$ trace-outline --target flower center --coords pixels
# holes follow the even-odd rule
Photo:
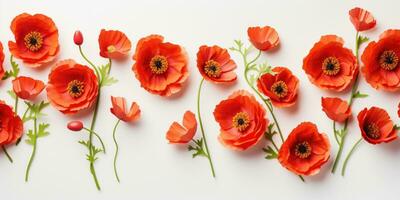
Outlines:
[[[246,130],[248,128],[250,121],[248,114],[244,112],[239,112],[233,117],[232,121],[233,125],[237,130],[241,132]]]
[[[287,96],[288,92],[288,88],[285,82],[283,81],[279,81],[275,82],[271,87],[271,90],[274,94],[280,98],[285,98],[283,97]]]
[[[367,125],[364,129],[364,132],[365,130],[367,136],[370,138],[374,139],[378,139],[380,136],[379,128],[375,123],[371,123]]]
[[[25,35],[24,39],[24,43],[27,48],[32,52],[36,52],[36,51],[40,50],[43,45],[43,38],[40,32],[32,31]]]
[[[399,59],[395,52],[390,50],[386,50],[388,51],[384,51],[380,56],[379,61],[380,67],[384,69],[389,71],[393,70],[397,67],[399,60]]]
[[[67,87],[68,93],[69,93],[71,97],[75,98],[79,98],[84,92],[84,83],[78,80],[75,80],[71,81],[68,85],[68,89]]]
[[[311,149],[312,151],[311,145],[307,142],[306,141],[296,144],[295,149],[295,155],[300,158],[303,159],[308,158],[311,154]]]
[[[340,69],[340,64],[339,60],[335,57],[329,57],[325,58],[322,64],[322,69],[324,74],[329,76],[333,76],[339,73]]]
[[[158,75],[162,74],[166,72],[168,68],[168,62],[166,58],[166,57],[158,55],[157,55],[153,57],[150,62],[150,68],[152,72],[153,73]]]
[[[213,60],[210,60],[205,63],[204,70],[207,76],[214,78],[217,78],[221,76],[221,68],[219,63]]]
[[[111,45],[107,47],[107,49],[108,53],[112,53],[116,51],[116,47],[113,45]]]

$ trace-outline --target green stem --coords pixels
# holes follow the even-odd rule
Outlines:
[[[27,107],[23,115],[22,119],[23,123],[28,122],[26,121],[30,121],[26,119],[26,115],[30,109],[30,107]],[[19,143],[21,142],[23,136],[21,136],[16,142],[16,146],[20,144]]]
[[[199,86],[197,96],[197,113],[199,121],[201,131],[203,140],[204,140],[205,149],[207,154],[207,158],[208,158],[212,173],[212,176],[215,177],[215,172],[213,164],[210,153],[208,147],[206,139],[204,130],[201,116],[200,111],[200,96],[202,87],[204,80],[204,78],[202,78],[202,79]]]
[[[333,120],[333,124],[334,136],[336,141],[339,146],[340,144],[340,142],[338,136],[337,137],[336,123],[333,119],[332,122]]]
[[[15,96],[14,112],[18,115],[18,107],[19,97],[17,96]]]
[[[114,173],[116,178],[119,183],[120,181],[118,174],[116,165],[117,157],[119,149],[119,148],[116,138],[116,131],[117,127],[119,124],[121,120],[118,120],[114,127],[113,132],[113,138],[116,149],[114,157]]]
[[[2,146],[2,149],[8,159],[11,163],[13,163],[13,159],[12,158],[9,154],[4,146]]]
[[[84,130],[88,131],[88,133],[93,132],[93,134],[97,137],[100,142],[101,143],[104,154],[106,153],[105,145],[104,145],[103,141],[99,135],[95,132],[85,127],[84,126]]]
[[[28,182],[30,169],[34,159],[36,153],[37,135],[37,119],[35,115],[34,122],[34,134],[33,147],[32,153],[27,166],[25,176],[25,182]]]
[[[348,161],[356,148],[360,143],[362,140],[362,138],[360,138],[353,146],[350,151],[346,157],[342,167],[341,175],[344,176],[346,168]]]

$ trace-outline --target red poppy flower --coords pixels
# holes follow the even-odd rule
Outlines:
[[[341,91],[348,87],[354,80],[358,72],[358,67],[356,58],[350,49],[343,47],[344,41],[340,37],[333,35],[327,35],[321,37],[320,41],[315,44],[303,61],[303,69],[306,73],[310,81],[315,85],[321,88],[337,91]]]
[[[197,66],[201,74],[206,80],[211,81],[217,83],[229,82],[233,82],[238,78],[233,70],[237,67],[235,62],[231,59],[229,54],[227,50],[215,45],[211,47],[203,45],[199,49],[197,56]]]
[[[324,164],[329,160],[330,154],[330,145],[328,137],[323,133],[319,132],[316,125],[310,122],[303,122],[294,129],[292,131],[279,150],[278,159],[282,166],[286,168],[294,173],[298,175],[303,175],[308,176],[317,174],[322,166]]]
[[[267,51],[276,47],[279,45],[279,38],[278,34],[274,28],[267,26],[263,26],[265,27],[249,27],[247,31],[250,42],[258,49],[262,51]]]
[[[88,108],[93,105],[96,100],[98,95],[98,91],[99,87],[97,78],[92,69],[86,66],[78,64],[72,60],[65,60],[57,63],[50,73],[49,78],[48,84],[46,89],[48,98],[51,104],[57,109],[61,112],[65,114],[73,114],[83,109]]]
[[[9,49],[13,56],[22,60],[26,66],[32,67],[36,68],[53,61],[59,52],[58,30],[55,24],[52,19],[44,15],[40,14],[31,15],[26,13],[24,13],[15,17],[12,22],[10,28],[13,33],[15,38],[15,42],[11,41],[8,41]]]
[[[133,70],[137,79],[140,81],[142,87],[151,93],[160,95],[161,96],[169,96],[178,92],[182,89],[182,85],[187,79],[189,75],[187,64],[188,63],[186,54],[183,49],[178,45],[167,42],[163,42],[164,38],[158,35],[151,35],[139,40],[137,45],[135,54],[134,54],[133,58],[136,62],[133,66]]]
[[[29,77],[21,76],[19,77],[18,77],[12,81],[13,86],[13,90],[14,92],[19,98],[29,100],[34,98],[41,93],[44,88],[45,88],[45,84],[42,81],[33,79]]]
[[[127,112],[126,106],[126,102],[125,98],[121,97],[115,97],[111,96],[112,106],[112,108],[110,108],[110,111],[119,119],[125,122],[130,122],[138,120],[140,117],[141,110],[136,102],[133,102],[131,105],[129,112]]]
[[[291,71],[287,68],[283,67],[276,67],[272,69],[272,73],[267,73],[262,75],[257,81],[257,86],[259,91],[270,98],[273,105],[279,107],[287,107],[291,106],[295,104],[297,100],[297,93],[299,85],[299,81],[297,77],[293,75]]]
[[[184,115],[182,125],[181,125],[177,122],[173,122],[168,131],[167,130],[166,139],[171,143],[182,143],[182,144],[190,142],[193,138],[196,133],[197,129],[197,123],[196,118],[194,113],[190,111],[186,111]]]
[[[367,81],[373,88],[377,89],[381,88],[388,91],[396,91],[400,89],[400,69],[399,65],[400,51],[400,30],[388,30],[380,35],[380,38],[378,42],[373,41],[368,44],[363,53],[361,57],[362,61],[364,65],[362,71]]]
[[[2,79],[5,73],[5,71],[3,67],[4,57],[6,56],[4,56],[2,43],[0,41],[0,80]]]
[[[127,56],[131,48],[131,42],[123,32],[116,30],[108,30],[102,29],[99,36],[98,43],[99,41],[100,52],[100,56],[105,57],[103,58],[117,59],[121,59]]]
[[[262,138],[266,129],[268,122],[265,115],[266,114],[264,109],[251,94],[244,90],[240,90],[235,92],[227,99],[220,102],[216,107],[214,111],[214,116],[220,127],[219,141],[226,147],[236,150],[245,150],[257,144]]]
[[[376,26],[376,21],[370,12],[368,12],[368,11],[358,7],[355,7],[349,11],[350,19],[357,31],[363,31],[371,29]]]
[[[387,112],[383,109],[376,107],[371,107],[370,109],[364,108],[358,115],[358,120],[359,126],[361,130],[362,136],[366,141],[372,144],[378,144],[383,142],[387,143],[392,141],[397,138],[397,131],[394,127],[394,125]]]
[[[0,100],[0,146],[8,145],[14,143],[22,136],[23,130],[23,123],[20,117],[13,112],[13,109],[4,102]]]
[[[347,102],[339,98],[322,97],[321,100],[322,109],[326,114],[329,118],[337,122],[344,122],[347,118],[351,116],[351,109]]]

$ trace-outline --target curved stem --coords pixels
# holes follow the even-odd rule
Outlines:
[[[36,153],[37,135],[37,119],[35,116],[34,121],[34,133],[33,148],[31,156],[26,169],[25,178],[25,182],[28,182],[30,169],[34,159]]]
[[[30,109],[30,107],[27,107],[23,115],[22,119],[23,123],[28,122],[26,121],[30,121],[26,119],[26,115]],[[21,136],[16,142],[16,146],[20,144],[19,143],[21,142],[23,136]]]
[[[2,149],[8,159],[11,163],[13,163],[13,159],[12,158],[9,154],[4,146],[2,146]]]
[[[197,113],[199,121],[201,131],[203,140],[204,140],[205,150],[206,150],[207,158],[208,158],[212,173],[212,176],[215,177],[215,172],[212,160],[209,151],[206,139],[204,130],[201,116],[200,111],[200,96],[202,87],[204,80],[204,78],[202,78],[202,79],[199,86],[197,96]]]
[[[91,131],[92,132],[93,132],[93,134],[97,137],[100,142],[101,143],[104,154],[106,153],[105,145],[104,145],[103,141],[99,135],[97,133],[85,127],[84,126],[84,130],[88,131],[89,135]]]
[[[96,68],[96,67],[86,56],[83,52],[82,47],[81,49],[81,45],[79,45],[79,50],[81,55],[86,61],[87,62],[94,68]]]
[[[338,136],[337,137],[336,123],[333,119],[332,122],[333,120],[333,124],[334,136],[336,141],[339,146],[340,144],[340,142]]]
[[[117,127],[119,124],[121,120],[118,120],[114,127],[113,132],[113,138],[116,149],[114,157],[114,173],[116,178],[119,183],[120,181],[117,170],[116,165],[117,157],[119,149],[118,144],[116,138],[116,131]]]
[[[348,161],[356,148],[360,143],[362,140],[362,138],[360,138],[353,146],[350,151],[346,157],[342,167],[341,175],[344,176],[346,168]]]

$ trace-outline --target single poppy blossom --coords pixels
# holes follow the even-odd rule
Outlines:
[[[267,51],[272,49],[278,46],[280,41],[279,42],[279,38],[278,34],[275,29],[269,26],[260,27],[258,26],[256,27],[249,27],[247,31],[250,42],[258,49],[262,51]]]
[[[371,29],[375,27],[376,23],[376,21],[372,14],[366,10],[358,7],[355,7],[349,11],[349,14],[352,25],[353,24],[357,31],[363,31]]]
[[[183,83],[187,80],[189,74],[187,66],[188,63],[187,56],[183,48],[178,45],[167,42],[163,42],[164,38],[159,35],[151,35],[139,40],[133,59],[136,61],[132,68],[142,87],[151,93],[163,96],[169,96],[179,92],[182,88]]]
[[[34,98],[42,92],[45,87],[45,85],[42,81],[33,79],[33,78],[23,76],[19,76],[21,77],[18,77],[12,81],[14,94],[15,93],[19,98],[23,99],[30,100]]]
[[[48,98],[51,104],[52,105],[61,112],[65,114],[73,114],[83,109],[88,108],[95,103],[98,95],[99,84],[97,78],[92,69],[86,66],[78,64],[72,60],[64,60],[56,63],[49,75],[49,79],[48,84],[46,89]]]
[[[197,130],[197,123],[196,118],[194,113],[190,111],[186,111],[183,117],[182,125],[177,122],[173,122],[169,128],[166,135],[166,139],[171,143],[180,143],[182,144],[187,143],[191,141],[195,135]]]
[[[383,109],[376,107],[371,107],[370,109],[364,108],[358,115],[358,120],[359,126],[361,130],[362,136],[366,141],[372,144],[378,144],[383,142],[387,143],[397,139],[397,131],[394,127],[394,125],[387,112]]]
[[[125,98],[121,97],[115,97],[111,96],[112,108],[110,108],[111,113],[112,113],[119,119],[125,122],[130,122],[138,120],[140,117],[141,110],[136,102],[132,102],[131,106],[128,112],[127,111]]]
[[[3,47],[1,41],[0,44],[0,80],[2,79],[5,73],[5,71],[3,67],[3,64],[5,56],[3,52]]]
[[[235,62],[231,58],[227,50],[215,45],[211,47],[204,45],[199,48],[197,55],[197,67],[201,74],[206,80],[217,83],[225,83],[233,82],[238,78],[233,70],[237,67]]]
[[[59,52],[58,30],[55,24],[51,18],[42,14],[38,14],[32,15],[24,13],[15,17],[12,22],[10,28],[13,33],[15,38],[15,42],[11,41],[8,41],[9,49],[13,56],[22,60],[26,66],[36,68],[53,61]]]
[[[355,78],[358,73],[358,67],[357,60],[350,49],[343,47],[344,41],[339,37],[335,35],[327,35],[321,37],[320,41],[315,44],[303,61],[303,69],[308,76],[309,80],[315,85],[321,88],[336,91],[341,91],[347,88],[352,82],[353,84]]]
[[[388,30],[380,35],[380,38],[377,42],[373,41],[368,44],[363,53],[361,57],[363,63],[362,72],[364,75],[366,80],[373,88],[377,89],[381,88],[388,91],[398,91],[400,88],[400,69],[399,65],[400,51],[400,30]]]
[[[235,92],[226,99],[222,101],[216,106],[213,114],[220,127],[220,134],[218,138],[223,145],[231,149],[243,151],[257,144],[262,138],[268,125],[268,121],[266,118],[266,113],[262,105],[256,101],[256,99],[248,91],[240,90]]]
[[[257,87],[259,91],[270,98],[273,105],[279,107],[289,107],[295,104],[297,100],[297,93],[299,85],[299,81],[297,77],[293,75],[291,71],[287,68],[283,67],[276,67],[272,69],[272,73],[266,73],[259,77],[257,81]]]
[[[131,48],[131,42],[123,32],[116,30],[108,30],[102,29],[99,36],[98,40],[100,49],[100,56],[104,57],[105,58],[116,59],[120,59],[125,58],[128,54]]]
[[[322,97],[321,100],[322,109],[326,114],[329,118],[337,122],[344,122],[347,118],[351,116],[351,109],[348,103],[345,101],[339,98]]]
[[[0,100],[0,146],[2,146],[12,144],[16,142],[22,136],[23,132],[23,123],[20,117],[15,113],[13,111],[12,107],[9,106],[4,102]]]
[[[316,125],[310,122],[303,122],[294,129],[292,131],[279,150],[278,159],[282,166],[286,168],[290,171],[298,175],[303,175],[308,176],[317,174],[322,166],[324,164],[329,160],[330,154],[330,145],[328,137],[323,133],[319,132]]]

